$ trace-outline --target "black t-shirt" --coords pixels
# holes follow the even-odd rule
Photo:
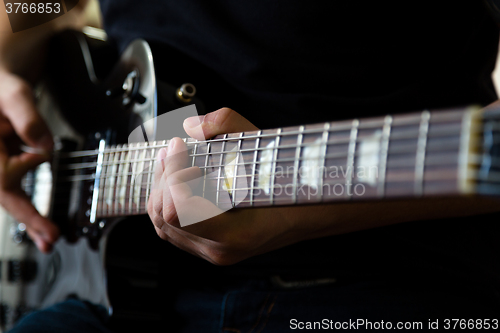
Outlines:
[[[486,105],[497,98],[491,79],[498,43],[498,29],[481,1],[436,1],[402,2],[387,4],[382,2],[277,0],[273,1],[189,0],[100,0],[106,30],[122,49],[134,38],[144,38],[152,44],[156,69],[160,78],[173,84],[193,82],[209,111],[226,106],[237,111],[261,128],[268,128],[402,112],[472,104]],[[438,275],[445,271],[458,276],[473,275],[483,279],[500,278],[499,237],[498,216],[482,216],[471,218],[409,223],[304,242],[246,260],[232,268],[253,272],[285,271],[296,270],[346,272],[373,272],[418,271],[433,272]]]

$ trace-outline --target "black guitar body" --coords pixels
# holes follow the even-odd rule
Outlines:
[[[0,287],[0,330],[10,327],[25,312],[32,309],[43,308],[72,296],[84,299],[88,296],[92,302],[102,304],[112,315],[112,321],[118,326],[129,327],[135,323],[140,327],[161,321],[155,303],[159,279],[158,261],[149,254],[156,253],[162,242],[156,235],[147,216],[89,222],[93,180],[79,182],[77,188],[70,182],[63,185],[59,184],[65,177],[86,177],[92,175],[92,170],[57,170],[57,163],[52,163],[53,183],[59,183],[57,191],[44,194],[51,196],[46,210],[53,221],[59,226],[64,237],[58,242],[53,253],[47,256],[40,254],[22,232],[16,229],[15,237],[4,241],[3,248],[13,248],[1,260],[20,262],[20,267],[34,266],[29,277],[12,281],[2,277]],[[66,151],[95,150],[104,141],[107,147],[121,144],[168,139],[174,136],[186,137],[181,123],[169,125],[180,129],[174,133],[159,132],[155,120],[158,115],[195,103],[200,114],[204,113],[204,106],[194,95],[187,99],[179,97],[179,88],[156,80],[152,53],[147,41],[135,40],[120,56],[113,44],[73,31],[65,31],[52,39],[49,50],[46,74],[40,90],[39,108],[54,134],[62,144],[62,149],[55,153],[54,159]],[[75,163],[95,162],[95,157],[83,157]],[[73,280],[81,280],[78,286],[60,287]],[[1,291],[13,289],[14,298]],[[73,262],[81,256],[83,263]]]

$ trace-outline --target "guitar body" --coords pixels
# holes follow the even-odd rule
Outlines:
[[[94,181],[60,184],[64,177],[76,177],[85,175],[85,171],[71,170],[59,170],[48,162],[29,175],[26,188],[38,210],[49,217],[60,227],[63,236],[56,244],[52,253],[47,255],[41,254],[27,237],[23,227],[4,211],[0,212],[0,324],[0,332],[11,327],[19,317],[28,311],[46,307],[64,300],[69,296],[84,299],[100,305],[119,316],[120,306],[127,303],[128,295],[134,294],[134,286],[129,285],[127,274],[141,268],[136,266],[137,262],[123,262],[127,257],[114,255],[115,260],[107,260],[107,239],[119,218],[100,220],[89,224],[90,201],[93,195],[85,189],[94,186]],[[104,140],[108,146],[133,142],[142,142],[158,138],[155,119],[158,114],[184,106],[185,102],[176,97],[177,88],[156,80],[152,54],[148,44],[142,40],[136,40],[119,56],[113,46],[103,40],[90,37],[80,32],[66,31],[55,37],[51,42],[45,79],[37,91],[39,109],[55,137],[61,144],[61,152],[96,148]],[[108,295],[108,272],[118,280],[117,285],[128,289],[127,294],[117,293],[119,307],[113,307],[113,302]],[[125,241],[113,241],[117,254],[122,247],[130,247]],[[39,180],[48,179],[59,186],[58,192],[50,183]],[[203,109],[201,102],[194,97],[191,102]],[[148,273],[141,272],[142,280],[148,280]],[[114,239],[127,239],[127,235],[117,235]],[[141,134],[136,137],[129,137],[132,132]],[[135,294],[144,294],[139,286]],[[126,310],[128,316],[133,315],[133,310]],[[132,131],[139,128],[143,131]]]

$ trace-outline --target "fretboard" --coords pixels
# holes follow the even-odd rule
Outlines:
[[[344,200],[359,200],[436,195],[450,195],[474,193],[477,187],[481,160],[483,115],[476,109],[458,109],[450,111],[428,112],[326,123],[221,135],[206,141],[184,139],[190,151],[188,165],[199,167],[203,175],[198,193],[223,209],[258,206],[269,206],[329,202]],[[95,154],[98,160],[88,165],[95,167],[90,215],[92,219],[143,214],[147,213],[147,202],[153,187],[153,173],[157,154],[160,149],[168,146],[169,141],[136,143],[108,147],[102,142]],[[498,114],[494,120],[498,127]]]

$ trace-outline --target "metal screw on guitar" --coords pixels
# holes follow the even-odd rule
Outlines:
[[[176,94],[177,99],[182,102],[185,103],[189,103],[195,95],[196,93],[196,88],[193,84],[189,83],[183,83],[181,87],[177,89]]]

